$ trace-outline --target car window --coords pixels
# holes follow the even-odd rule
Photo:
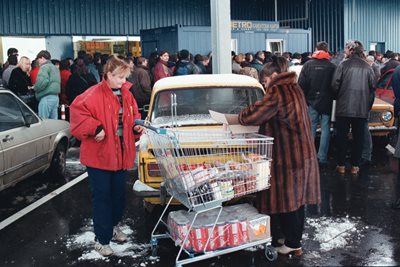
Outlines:
[[[20,105],[13,95],[9,94],[1,94],[0,101],[0,131],[4,131],[15,128],[24,126],[25,122],[21,107]],[[28,109],[26,111],[30,112]]]
[[[38,123],[39,121],[38,117],[25,105],[20,101],[17,101],[18,104],[24,117],[27,124],[31,124]]]
[[[156,122],[172,116],[171,109],[171,93],[176,94],[176,115],[179,116],[192,116],[191,117],[204,115],[209,117],[209,110],[217,111],[217,112],[229,114],[238,114],[240,110],[254,103],[263,97],[263,92],[258,88],[251,88],[240,87],[236,88],[191,88],[168,91],[163,91],[156,95],[153,107],[152,117],[151,120]]]

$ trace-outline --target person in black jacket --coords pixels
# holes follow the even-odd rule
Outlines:
[[[337,171],[340,175],[345,173],[345,162],[348,134],[351,126],[353,140],[352,144],[351,161],[351,174],[358,175],[361,156],[364,138],[364,130],[368,115],[373,103],[375,94],[375,76],[372,67],[366,62],[362,42],[355,40],[351,40],[346,43],[344,52],[347,59],[341,63],[337,68],[334,75],[332,83],[332,87],[337,99],[336,106],[337,149]]]
[[[69,103],[71,104],[77,96],[81,94],[87,89],[97,83],[95,76],[88,71],[85,63],[83,59],[78,58],[74,64],[73,73],[69,78],[67,82],[65,90],[68,98]]]
[[[331,87],[332,78],[336,68],[334,64],[330,62],[330,56],[328,52],[328,43],[324,42],[319,42],[316,46],[316,50],[313,54],[311,59],[304,64],[300,73],[298,83],[304,92],[308,106],[308,111],[311,118],[311,124],[313,137],[315,137],[318,124],[321,126],[321,135],[318,153],[318,159],[321,166],[325,166],[328,162],[328,153],[330,141],[330,122],[332,107],[334,96]]]
[[[16,68],[13,69],[11,73],[8,85],[10,90],[22,99],[30,108],[36,112],[38,111],[38,103],[36,99],[31,80],[29,75],[31,68],[31,62],[28,57],[22,56],[19,61]]]

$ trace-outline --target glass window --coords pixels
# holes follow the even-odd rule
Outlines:
[[[176,94],[176,116],[186,116],[204,115],[209,116],[209,110],[227,114],[238,114],[240,110],[254,103],[263,97],[263,92],[258,88],[249,88],[242,87],[238,88],[190,88],[171,91],[163,91],[156,95],[152,117],[152,121],[156,120],[161,117],[172,117],[171,106],[171,93]]]
[[[3,131],[15,128],[24,126],[25,122],[23,114],[21,110],[21,108],[18,102],[13,95],[9,94],[0,94],[0,131]]]

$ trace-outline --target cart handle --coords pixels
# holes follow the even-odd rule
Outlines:
[[[147,128],[157,133],[158,134],[166,134],[167,132],[167,130],[163,128],[157,128],[152,126],[147,122],[144,120],[135,120],[135,125],[139,125]]]

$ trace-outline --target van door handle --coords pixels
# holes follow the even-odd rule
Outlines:
[[[3,142],[9,142],[13,140],[15,138],[13,136],[7,135],[6,134],[5,138],[2,139]]]

